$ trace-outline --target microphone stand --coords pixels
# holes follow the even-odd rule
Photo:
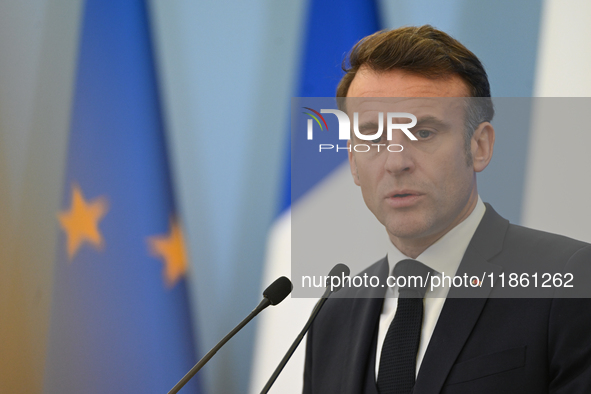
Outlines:
[[[287,352],[262,390],[260,394],[266,394],[274,383],[277,378],[303,339],[304,336],[322,307],[330,295],[332,293],[328,287],[327,288],[322,296],[316,304],[308,320],[303,328]]]
[[[173,387],[167,394],[176,394],[216,353],[219,349],[239,331],[260,312],[271,304],[271,301],[265,297],[254,310],[231,331],[215,346]]]
[[[270,305],[277,305],[287,297],[292,290],[292,282],[287,278],[283,276],[274,281],[272,284],[267,287],[263,293],[263,298],[256,308],[229,333],[217,344],[167,393],[170,394],[176,394],[216,353],[219,349],[249,322],[260,312]]]

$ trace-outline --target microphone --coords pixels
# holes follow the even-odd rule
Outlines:
[[[239,331],[259,313],[270,305],[277,305],[287,297],[291,292],[293,287],[291,281],[283,275],[276,280],[263,291],[263,299],[251,313],[243,320],[219,342],[167,393],[170,394],[176,394],[216,353],[219,349]]]
[[[339,263],[332,268],[328,275],[326,285],[326,290],[315,306],[307,322],[275,370],[273,374],[269,379],[260,394],[266,394],[269,390],[299,345],[315,318],[326,301],[331,294],[340,290],[344,281],[340,281],[338,286],[331,289],[328,285],[328,280],[334,276],[339,277],[347,276],[351,273],[349,268],[346,264]]]

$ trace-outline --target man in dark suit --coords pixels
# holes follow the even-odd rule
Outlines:
[[[428,25],[377,33],[358,42],[350,54],[350,67],[339,85],[336,96],[356,99],[341,102],[341,109],[359,114],[359,133],[376,137],[368,153],[350,149],[349,158],[354,183],[360,186],[366,205],[384,226],[392,243],[388,256],[361,273],[378,277],[383,284],[401,260],[416,259],[431,277],[453,276],[471,279],[471,283],[423,290],[424,300],[407,306],[404,286],[363,288],[351,287],[342,290],[339,298],[329,299],[308,333],[304,393],[591,393],[591,303],[588,298],[571,298],[575,295],[584,296],[591,260],[591,245],[563,237],[512,225],[479,199],[475,174],[485,169],[492,157],[495,135],[491,122],[494,113],[487,76],[479,60],[459,42]],[[409,345],[396,343],[396,335],[408,335],[408,323],[396,311],[419,308],[418,337],[411,354],[411,383],[404,388],[386,382],[392,374],[402,374],[400,364],[408,363]],[[392,110],[415,115],[418,123],[411,130],[417,141],[409,141],[405,133],[378,136],[375,115]],[[512,287],[507,284],[510,273],[525,274],[532,281],[535,273],[558,275],[561,280],[546,288],[528,282]],[[394,153],[377,147],[393,143],[404,147],[403,151]],[[575,292],[562,285],[571,274]],[[363,141],[355,134],[349,146]]]

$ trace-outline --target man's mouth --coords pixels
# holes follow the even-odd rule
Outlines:
[[[400,198],[412,196],[417,196],[421,195],[421,193],[411,190],[402,189],[395,192],[391,192],[389,195],[390,198]]]
[[[421,199],[422,194],[417,192],[409,191],[402,191],[400,192],[391,194],[388,199],[388,204],[394,208],[405,208],[413,206]]]

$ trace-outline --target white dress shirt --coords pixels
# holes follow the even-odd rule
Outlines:
[[[485,212],[486,208],[479,196],[478,201],[474,209],[469,216],[423,252],[416,259],[437,272],[432,275],[441,275],[451,276],[455,275],[465,252]],[[422,325],[420,342],[417,356],[415,376],[417,375],[431,337],[449,291],[449,287],[437,287],[432,291],[428,287],[424,301],[424,313]],[[396,314],[398,287],[388,288],[380,317],[376,356],[375,372],[377,381],[380,358],[383,345],[389,327]],[[391,242],[388,252],[389,273],[391,274],[396,263],[409,257],[400,252]]]

